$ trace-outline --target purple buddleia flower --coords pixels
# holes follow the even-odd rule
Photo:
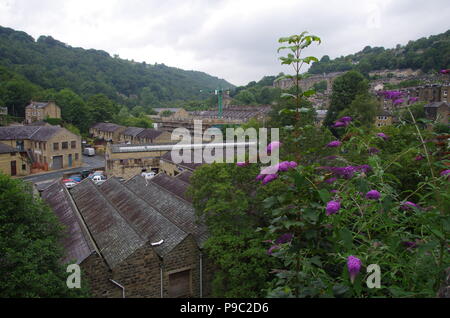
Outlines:
[[[439,71],[441,72],[439,73],[444,74],[449,74],[450,73],[450,69],[443,69]]]
[[[265,176],[262,182],[263,186],[264,185],[278,178],[278,175],[276,174],[269,174]]]
[[[288,161],[284,161],[280,163],[279,162],[278,167],[279,171],[288,171],[290,168],[290,163]]]
[[[394,105],[398,105],[403,103],[404,101],[404,99],[400,98],[398,100],[397,98],[394,102]]]
[[[408,241],[404,241],[403,243],[402,241],[402,245],[403,245],[408,248],[413,248],[417,247],[417,243],[415,242]]]
[[[380,152],[380,150],[374,147],[370,147],[372,148],[369,148],[368,152],[370,153],[368,154],[374,155],[372,154],[376,154]]]
[[[330,191],[331,193],[335,194],[339,193],[339,191],[335,189],[334,189]]]
[[[417,155],[414,160],[416,161],[420,161],[424,159],[425,158],[421,155]]]
[[[372,170],[371,166],[366,164],[358,166],[357,165],[356,170],[359,171],[366,173]]]
[[[350,277],[351,283],[353,284],[356,277],[359,273],[361,269],[362,264],[360,259],[352,255],[348,257],[347,262],[347,266]]]
[[[247,165],[247,163],[245,162],[237,162],[236,165],[240,167],[243,167]]]
[[[339,147],[342,143],[340,141],[336,140],[335,141],[331,141],[333,142],[328,143],[327,147]]]
[[[450,169],[449,169],[442,171],[440,174],[440,176],[446,176],[450,174]]]
[[[388,136],[386,134],[382,133],[377,133],[377,136],[385,140],[389,139],[388,138]]]
[[[278,141],[274,141],[270,143],[267,147],[267,153],[269,153],[269,154],[273,151],[279,148],[282,144]]]
[[[335,177],[331,177],[333,178],[325,179],[327,180],[323,181],[329,184],[335,183],[334,182],[338,179]]]
[[[276,245],[274,245],[270,247],[267,252],[268,255],[272,255],[272,254],[275,250],[280,249],[280,246]]]
[[[376,190],[369,190],[371,191],[367,192],[365,197],[368,199],[374,200],[378,200],[381,196],[381,194]]]
[[[404,201],[406,202],[402,203],[401,208],[404,210],[408,210],[412,208],[416,208],[420,207],[416,204],[410,201]]]
[[[257,181],[262,181],[265,177],[267,175],[259,174],[256,178]]]
[[[417,97],[410,97],[408,101],[408,102],[412,104],[418,101],[420,99]]]
[[[332,126],[336,128],[342,127],[345,127],[346,125],[344,122],[338,121]]]
[[[294,169],[295,168],[299,165],[294,161],[290,161],[289,164],[290,168]]]
[[[337,213],[341,206],[340,202],[338,201],[331,201],[327,203],[326,210],[326,214],[327,216],[333,214]]]
[[[275,240],[275,244],[283,244],[291,241],[293,237],[293,234],[289,233],[285,233]]]
[[[342,117],[342,118],[338,120],[340,121],[348,124],[349,123],[352,121],[352,117],[348,116],[344,116],[346,117]]]

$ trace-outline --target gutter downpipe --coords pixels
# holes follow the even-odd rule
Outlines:
[[[110,280],[110,281],[122,289],[122,298],[125,298],[125,287],[120,284],[117,282],[111,279]]]
[[[200,252],[200,298],[204,297],[203,296],[203,278],[202,274],[203,276],[202,261],[202,252]]]
[[[164,265],[160,264],[160,282],[161,282],[160,286],[161,284],[160,288],[161,298],[163,298],[163,266]]]

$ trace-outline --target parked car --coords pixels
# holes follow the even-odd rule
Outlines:
[[[82,179],[88,178],[87,177],[92,173],[88,170],[84,170],[80,173],[82,177]]]
[[[104,176],[104,172],[102,171],[95,171],[91,173],[88,177],[88,178],[92,179],[93,177],[98,175],[103,176]]]
[[[104,183],[107,179],[104,175],[96,175],[92,177],[92,181],[97,185],[100,185]]]
[[[65,185],[67,189],[70,189],[74,187],[78,184],[78,182],[72,181],[66,181],[68,182],[64,182],[64,186]]]
[[[77,182],[81,182],[83,178],[82,175],[78,174],[73,175],[69,176],[69,179],[71,179]]]
[[[95,149],[93,148],[85,148],[83,152],[84,155],[89,156],[95,156]]]

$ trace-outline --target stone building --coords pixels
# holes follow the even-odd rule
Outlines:
[[[39,165],[54,170],[66,168],[78,167],[82,165],[81,146],[81,137],[76,135],[64,128],[57,126],[10,126],[6,127],[0,127],[0,142],[18,150],[27,153],[32,165]]]
[[[30,124],[36,121],[40,121],[44,120],[48,118],[61,118],[61,111],[60,107],[56,105],[56,103],[52,101],[46,102],[36,102],[32,101],[25,109],[25,123]]]
[[[375,126],[378,127],[382,127],[392,125],[393,121],[393,115],[386,111],[384,111],[378,114],[377,115],[375,119]]]
[[[66,227],[67,234],[62,242],[66,252],[63,262],[80,264],[83,281],[87,281],[93,297],[203,297],[211,294],[212,266],[201,250],[207,237],[206,227],[197,220],[191,203],[176,195],[152,181],[146,181],[142,176],[137,176],[123,183],[112,177],[99,187],[95,185],[88,178],[69,191],[58,181],[43,191],[42,197],[51,207],[59,219]]]
[[[324,81],[328,82],[327,83],[327,92],[331,92],[333,83],[336,78],[340,75],[344,74],[344,72],[332,72],[334,73],[315,74],[307,77],[299,81],[299,87],[304,91],[312,88],[314,84]],[[280,80],[275,80],[272,86],[285,90],[295,86],[295,81],[291,79],[282,79]]]
[[[30,174],[30,162],[27,153],[24,151],[20,151],[17,149],[2,143],[0,143],[0,173],[2,173],[11,176],[25,176]]]
[[[168,143],[173,142],[171,138],[172,136],[170,132],[165,131],[156,129],[148,128],[140,132],[136,137],[136,143],[141,144],[157,144]]]
[[[119,143],[120,141],[120,134],[127,128],[113,123],[96,123],[96,124],[92,126],[89,130],[90,135],[100,141],[107,142]]]
[[[160,165],[160,157],[171,149],[172,144],[161,145],[149,144],[151,145],[115,144],[109,144],[106,148],[105,156],[106,166],[106,174],[111,177],[111,176],[122,177],[126,179],[130,178],[133,176],[141,173],[143,169],[150,171],[158,172]]]
[[[448,124],[449,122],[449,116],[450,112],[449,111],[450,103],[448,102],[433,102],[428,104],[424,107],[426,118],[432,120],[437,121],[441,123]]]

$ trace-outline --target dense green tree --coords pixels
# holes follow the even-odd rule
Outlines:
[[[247,90],[241,90],[234,98],[236,103],[241,104],[248,105],[257,103],[256,102],[256,98],[254,94],[251,91]]]
[[[356,71],[350,71],[336,78],[333,84],[332,94],[331,99],[330,106],[328,110],[327,115],[324,121],[324,125],[330,125],[337,119],[339,115],[344,109],[348,108],[353,101],[357,95],[366,95],[368,91],[368,83],[366,79],[360,73]]]
[[[55,100],[58,106],[60,106],[63,120],[74,125],[84,132],[87,132],[89,128],[93,122],[92,115],[92,111],[81,97],[69,89],[64,89],[55,94]]]
[[[360,124],[365,127],[369,127],[373,125],[377,114],[379,109],[379,102],[372,96],[368,94],[360,94],[355,96],[354,100],[350,104],[350,105],[341,112],[338,117],[340,118],[344,116],[350,116],[356,121]]]
[[[76,291],[66,287],[67,272],[60,262],[62,255],[62,249],[59,243],[62,233],[62,229],[53,213],[40,199],[33,196],[31,187],[19,180],[0,174],[0,296],[5,297],[73,297],[85,294],[85,289]]]
[[[91,117],[94,122],[101,122],[108,121],[112,120],[115,113],[117,112],[118,108],[108,97],[103,94],[97,94],[90,97],[87,101],[87,105],[91,114]]]
[[[199,91],[206,89],[211,90],[220,86],[224,88],[233,88],[234,86],[224,80],[201,72],[191,71],[186,71],[161,64],[150,65],[145,63],[138,63],[110,56],[107,52],[99,50],[75,48],[56,40],[49,36],[42,36],[36,41],[30,36],[23,32],[16,31],[9,28],[0,27],[0,66],[5,66],[12,71],[18,73],[28,80],[44,89],[54,88],[57,92],[67,87],[85,99],[100,92],[115,102],[131,107],[141,105],[149,107],[157,105],[162,102],[181,100],[202,99],[206,97]]]

